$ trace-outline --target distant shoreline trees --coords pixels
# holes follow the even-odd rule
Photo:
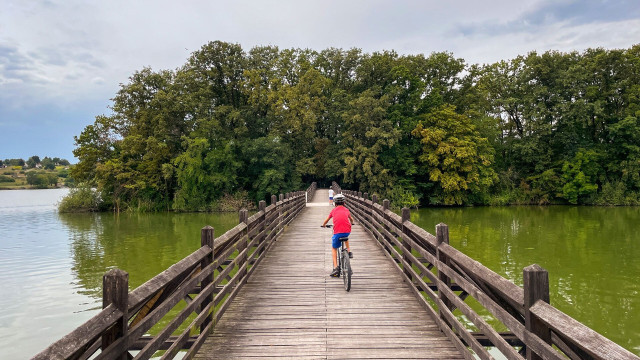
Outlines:
[[[75,156],[80,160],[70,173],[75,180],[96,188],[107,208],[187,211],[214,210],[223,196],[243,194],[254,200],[302,188],[305,183],[338,181],[343,187],[374,193],[403,205],[536,204],[569,203],[631,205],[640,203],[640,71],[640,45],[618,50],[590,49],[583,52],[536,52],[488,65],[470,65],[446,52],[423,55],[400,55],[392,50],[367,54],[358,49],[280,49],[274,46],[259,46],[246,51],[237,44],[214,41],[194,52],[181,67],[173,71],[145,68],[134,73],[113,98],[112,115],[100,115],[76,137]]]

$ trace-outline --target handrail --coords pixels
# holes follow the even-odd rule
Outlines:
[[[346,196],[346,205],[358,221],[375,239],[412,289],[418,300],[440,327],[467,359],[474,359],[473,354],[481,359],[494,359],[484,347],[495,347],[508,359],[610,359],[640,360],[640,358],[550,305],[547,271],[536,265],[527,266],[523,271],[524,283],[523,289],[449,245],[448,227],[444,224],[437,224],[435,237],[411,222],[409,209],[402,209],[402,217],[389,210],[390,203],[385,199],[380,206],[376,194],[370,198],[367,193],[344,190],[334,181],[331,189]],[[511,331],[507,333],[498,332],[485,322],[483,318],[464,301],[469,297],[473,298]],[[472,332],[452,312],[458,308],[466,319],[465,323],[471,323],[481,332]]]
[[[265,201],[259,201],[259,211],[250,217],[245,209],[239,211],[239,224],[214,240],[214,229],[208,225],[201,230],[201,247],[180,261],[132,291],[128,292],[128,273],[118,269],[112,269],[103,276],[103,310],[73,331],[34,356],[32,360],[57,359],[127,359],[131,357],[130,351],[141,350],[133,359],[148,359],[161,350],[166,350],[161,359],[172,359],[182,350],[187,350],[182,359],[192,359],[227,308],[286,225],[298,215],[315,193],[316,185],[315,181],[307,190],[271,196],[271,204],[267,207]],[[167,324],[154,336],[146,336],[147,331],[160,322],[176,305],[184,300],[188,304],[169,319]],[[183,324],[187,328],[177,337],[171,334]],[[199,314],[187,324],[184,323],[194,311]]]

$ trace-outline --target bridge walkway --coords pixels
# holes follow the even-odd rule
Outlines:
[[[456,347],[438,328],[436,324],[420,305],[375,240],[358,224],[353,226],[350,244],[354,257],[352,261],[353,272],[351,292],[345,292],[341,279],[328,277],[333,267],[330,252],[331,230],[319,227],[331,209],[328,203],[328,190],[319,189],[298,218],[291,223],[238,294],[198,353],[195,359],[365,359],[464,359]]]

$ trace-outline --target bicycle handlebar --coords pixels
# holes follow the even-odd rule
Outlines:
[[[329,224],[328,224],[324,226],[321,225],[321,227],[331,228],[333,226]]]

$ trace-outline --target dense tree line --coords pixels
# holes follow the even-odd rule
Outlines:
[[[312,181],[329,182],[334,180],[349,188],[378,194],[405,205],[499,204],[520,203],[638,204],[640,188],[640,46],[619,50],[590,49],[580,53],[538,52],[488,65],[471,65],[447,52],[424,55],[400,55],[393,51],[365,53],[357,49],[328,49],[320,51],[263,46],[244,51],[240,45],[215,41],[194,52],[183,66],[173,71],[145,68],[134,73],[113,98],[112,115],[98,117],[76,139],[78,164],[71,170],[74,179],[96,187],[109,208],[211,210],[223,195],[243,193],[255,201],[275,194],[302,188]]]
[[[44,157],[41,161],[40,156],[34,155],[26,161],[21,158],[0,160],[0,167],[7,166],[19,166],[29,168],[34,168],[41,167],[48,170],[53,170],[57,166],[70,166],[70,161],[56,157],[52,158],[48,157]]]

